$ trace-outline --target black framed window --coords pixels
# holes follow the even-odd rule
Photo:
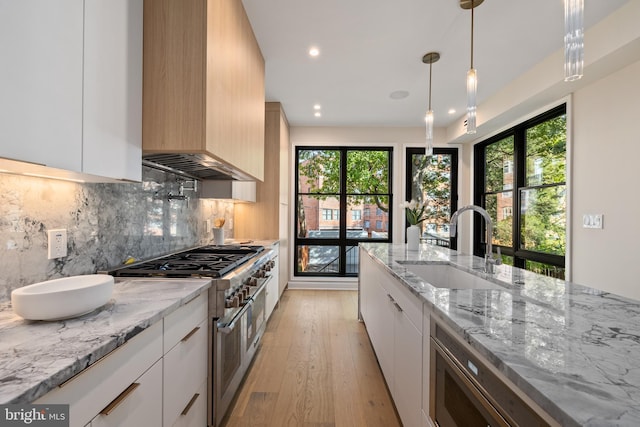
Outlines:
[[[495,225],[492,240],[495,249],[500,246],[504,263],[555,277],[564,278],[566,243],[566,105],[563,104],[474,146],[475,169],[474,186],[474,203],[484,207],[490,214]],[[484,256],[485,234],[484,226],[476,214],[474,221],[474,254]]]
[[[373,241],[390,242],[391,231],[392,175],[392,148],[318,147],[296,147],[295,221],[295,276],[358,276],[358,243],[362,241]]]
[[[433,156],[424,156],[425,148],[407,148],[406,163],[406,201],[415,200],[427,205],[426,212],[429,218],[421,223],[421,240],[444,247],[456,248],[456,240],[449,237],[449,221],[452,213],[457,209],[458,191],[458,150],[454,148],[434,148]]]

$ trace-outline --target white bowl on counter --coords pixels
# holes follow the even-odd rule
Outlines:
[[[18,315],[28,320],[59,320],[77,317],[90,312],[106,304],[111,298],[113,292],[114,282],[113,276],[101,274],[73,276],[41,282],[13,290],[11,294],[12,310]]]

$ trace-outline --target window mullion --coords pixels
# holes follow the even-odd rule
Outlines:
[[[517,195],[514,199],[514,206],[515,214],[513,224],[513,242],[514,266],[524,268],[524,260],[515,255],[521,247],[521,232],[522,228],[521,211],[521,191],[526,185],[526,142],[525,137],[526,133],[524,128],[517,128],[514,134],[514,151],[515,171],[514,194]]]

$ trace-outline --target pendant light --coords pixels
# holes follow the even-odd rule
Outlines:
[[[584,0],[564,0],[565,26],[564,46],[565,48],[565,60],[564,67],[565,81],[573,81],[579,79],[583,76],[584,60]]]
[[[471,55],[470,68],[467,74],[467,79],[466,83],[467,89],[467,134],[476,134],[477,85],[477,73],[474,67],[473,61],[474,45],[474,9],[481,4],[485,0],[460,0],[460,7],[463,9],[471,9]]]
[[[428,109],[425,116],[426,134],[425,156],[429,156],[433,155],[433,126],[434,122],[433,111],[431,105],[432,81],[432,64],[436,62],[440,59],[440,54],[437,52],[429,52],[423,56],[422,60],[424,64],[429,64],[429,81],[428,104]]]

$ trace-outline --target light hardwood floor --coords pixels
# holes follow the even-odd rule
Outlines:
[[[286,290],[268,324],[255,360],[235,401],[231,406],[224,426],[280,427],[287,426],[316,427],[362,427],[369,426],[392,427],[401,425],[386,387],[363,324],[357,321],[357,291]]]

